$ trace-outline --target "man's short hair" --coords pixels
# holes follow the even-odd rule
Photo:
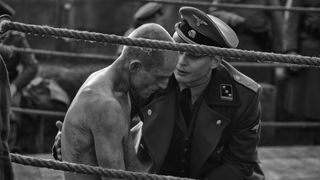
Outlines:
[[[166,62],[172,60],[172,58],[177,57],[177,53],[176,51],[172,51],[152,48],[145,47],[141,47],[125,46],[122,53],[126,56],[131,58],[132,59],[139,59],[142,63],[146,69],[151,69],[163,66]],[[153,23],[147,23],[134,30],[129,36],[131,38],[140,38],[156,40],[172,42],[174,42],[174,41],[168,32],[160,25]]]

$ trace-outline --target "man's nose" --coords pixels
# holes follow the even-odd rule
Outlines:
[[[158,88],[165,89],[166,89],[168,84],[169,79],[167,78],[165,79],[160,81],[158,85],[160,87]]]
[[[187,64],[188,66],[188,61],[185,53],[181,53],[180,55],[179,53],[179,59],[178,64],[186,66]]]

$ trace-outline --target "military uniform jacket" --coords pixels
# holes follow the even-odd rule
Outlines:
[[[249,176],[253,177],[254,168],[260,170],[262,180],[263,178],[262,172],[258,165],[257,151],[257,147],[259,140],[261,110],[260,105],[261,87],[256,83],[233,68],[230,64],[223,62],[223,65],[213,71],[211,80],[207,87],[206,92],[195,117],[195,122],[192,143],[190,165],[190,176],[193,178],[199,178],[232,180],[241,179],[250,179]],[[170,143],[175,123],[176,103],[177,92],[175,89],[179,86],[174,78],[172,78],[166,91],[153,97],[151,101],[142,109],[141,114],[143,122],[142,135],[142,140],[138,152],[138,156],[142,162],[146,162],[150,158],[153,162],[151,170],[155,173],[159,172],[165,159]]]

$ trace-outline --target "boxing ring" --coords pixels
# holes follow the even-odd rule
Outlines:
[[[154,40],[138,39],[92,32],[55,28],[47,26],[35,25],[13,22],[3,17],[0,21],[0,29],[1,33],[12,30],[39,36],[46,36],[58,38],[68,38],[88,42],[108,43],[170,50],[195,53],[210,56],[219,55],[223,57],[231,57],[240,62],[252,62],[269,64],[269,66],[279,66],[320,67],[320,58],[295,55],[290,55],[223,48],[207,46],[203,45],[179,44]],[[130,172],[122,170],[107,169],[103,168],[57,161],[53,160],[51,155],[47,154],[28,156],[24,156],[17,154],[10,154],[14,169],[16,179],[25,179],[30,177],[30,179],[63,179],[63,171],[67,171],[79,173],[99,175],[117,178],[136,179],[189,179],[187,178],[181,178],[144,173]],[[259,147],[259,155],[261,160],[261,164],[267,179],[277,180],[280,179],[304,179],[313,180],[320,178],[320,146],[301,147],[297,146],[295,147]],[[53,55],[62,56],[78,57],[78,54],[41,50],[24,49],[4,46],[0,46],[0,51],[4,53],[11,53],[15,51],[27,53],[49,54]],[[31,113],[61,117],[64,117],[64,112],[55,112],[39,110],[25,109],[14,107],[11,110],[22,113]],[[320,123],[312,123],[314,124],[299,122],[293,123],[269,122],[263,122],[261,126],[290,126],[299,127],[304,126],[319,127]],[[86,58],[94,58],[109,59],[104,56],[90,55],[81,55]]]

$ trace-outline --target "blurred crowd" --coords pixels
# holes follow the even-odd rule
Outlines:
[[[219,18],[233,28],[237,34],[240,42],[238,48],[248,50],[289,54],[298,54],[308,56],[320,56],[320,12],[304,12],[230,8],[209,7],[204,11]],[[318,109],[320,101],[320,84],[317,80],[320,76],[320,71],[316,68],[288,67],[262,67],[236,66],[236,68],[262,85],[264,98],[262,103],[263,109],[262,121],[313,122],[320,122],[320,113]],[[65,112],[70,102],[70,97],[65,91],[54,79],[39,77],[39,64],[35,55],[31,53],[14,53],[10,55],[2,55],[8,71],[12,101],[12,106],[17,107],[60,111]],[[9,145],[11,152],[30,153],[49,152],[56,132],[55,123],[57,117],[45,117],[40,115],[24,114],[13,111],[10,115],[10,122],[11,130],[9,138]],[[133,17],[132,27],[123,35],[128,36],[132,30],[143,24],[153,22],[165,26],[168,15],[173,10],[170,6],[157,3],[146,3],[139,8]],[[283,6],[290,8],[297,7],[320,7],[320,1],[310,0],[212,0],[212,4],[227,3],[243,5],[248,4],[252,5]],[[8,32],[1,36],[1,43],[18,47],[31,48],[24,33]],[[14,20],[15,10],[0,0],[0,14],[9,14]],[[320,144],[319,129],[313,128],[308,132],[312,131],[309,144]],[[122,47],[120,47],[115,54],[119,55]],[[38,133],[42,127],[42,134]]]

